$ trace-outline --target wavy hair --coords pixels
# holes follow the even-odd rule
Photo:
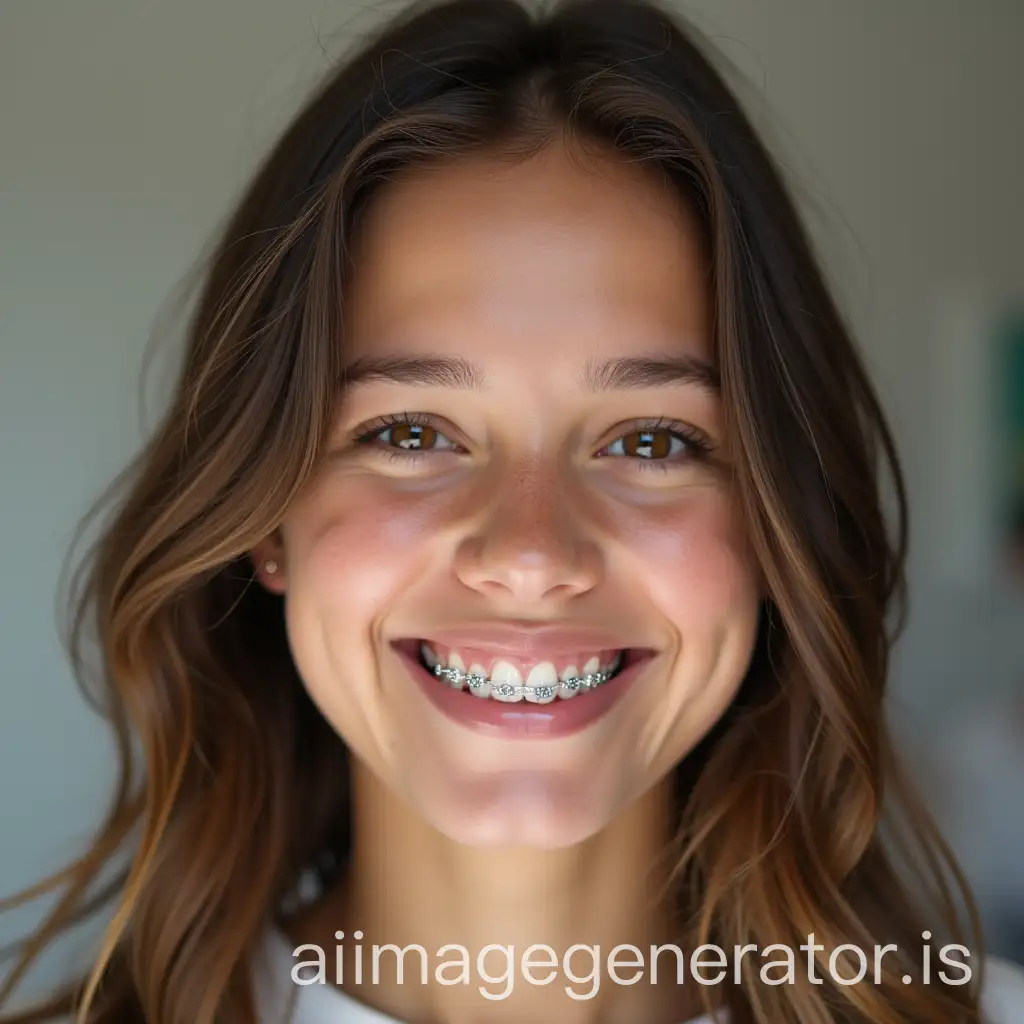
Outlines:
[[[898,459],[886,420],[779,172],[702,40],[667,11],[645,0],[572,0],[533,12],[513,0],[453,0],[407,9],[334,68],[270,151],[223,230],[192,313],[183,367],[167,415],[112,494],[105,528],[75,577],[71,658],[82,677],[88,648],[102,653],[99,702],[116,732],[122,769],[113,807],[85,855],[6,906],[51,893],[56,902],[20,947],[0,995],[1,1006],[46,946],[73,923],[105,907],[112,915],[90,974],[32,1011],[7,1011],[2,1024],[30,1024],[62,1011],[94,1024],[251,1024],[257,1016],[247,967],[259,935],[307,871],[326,885],[346,864],[351,839],[346,747],[308,698],[289,653],[280,599],[254,585],[248,551],[277,527],[316,466],[335,407],[343,353],[341,306],[349,273],[348,242],[368,199],[398,173],[474,151],[523,156],[567,135],[599,143],[659,171],[696,211],[710,252],[715,351],[728,430],[737,451],[737,493],[768,592],[754,658],[734,706],[677,769],[678,821],[671,890],[693,946],[818,942],[825,946],[899,944],[884,960],[881,984],[837,984],[818,953],[823,984],[764,985],[745,961],[742,983],[718,988],[735,1024],[930,1024],[979,1022],[978,984],[903,984],[905,973],[920,981],[922,929],[958,942],[979,922],[962,874],[897,765],[883,714],[889,655],[905,607],[906,499]],[[97,892],[98,882],[124,861],[128,866]],[[855,974],[856,960],[840,957],[833,966]]]

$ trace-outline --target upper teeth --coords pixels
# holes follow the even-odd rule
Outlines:
[[[510,702],[525,700],[534,703],[548,703],[558,698],[569,699],[579,692],[586,692],[608,681],[615,673],[621,661],[621,652],[607,665],[601,665],[598,658],[592,657],[584,664],[582,672],[574,665],[568,665],[559,673],[552,662],[542,662],[533,666],[524,681],[518,668],[507,661],[498,661],[492,668],[489,677],[482,665],[474,664],[466,668],[461,658],[453,651],[449,656],[449,665],[442,664],[429,644],[423,643],[420,648],[424,659],[436,676],[458,689],[467,688],[476,696]]]

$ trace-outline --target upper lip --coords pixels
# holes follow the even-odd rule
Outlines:
[[[620,650],[637,646],[621,633],[599,627],[563,624],[511,623],[493,623],[433,630],[419,639],[456,649],[463,648],[483,650],[499,655],[524,659],[541,656],[545,658],[570,657],[585,651]]]

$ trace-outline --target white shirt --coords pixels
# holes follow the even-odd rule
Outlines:
[[[256,993],[260,1012],[260,1024],[404,1024],[397,1019],[366,1006],[338,987],[328,984],[295,985],[290,979],[294,964],[309,957],[293,956],[293,947],[283,933],[271,931],[264,945],[262,961],[258,961]],[[982,1009],[991,1024],[1024,1024],[1024,967],[990,957],[985,964],[985,983],[982,995]],[[681,1024],[715,1024],[709,1016],[702,1016]],[[288,1010],[291,1002],[295,1011],[288,1021]],[[726,1024],[727,1016],[720,1012],[720,1024]],[[299,988],[297,997],[293,990]]]
[[[256,992],[261,1024],[405,1024],[399,1020],[363,1004],[340,988],[330,984],[297,985],[291,980],[294,964],[310,958],[308,954],[293,956],[294,947],[282,933],[271,930],[255,965]],[[710,1017],[703,1015],[680,1024],[715,1024]],[[719,1024],[725,1024],[725,1018],[721,1013]],[[289,1019],[289,1008],[294,1011]],[[1018,1024],[1008,1021],[1004,1024]]]
[[[280,932],[272,931],[268,935],[254,964],[256,998],[260,1024],[404,1024],[397,1019],[366,1006],[338,987],[328,984],[295,985],[291,979],[292,968],[303,956],[293,957],[293,946]],[[1024,967],[992,958],[986,961],[985,986],[982,995],[982,1009],[990,1024],[1024,1024]],[[702,1016],[683,1024],[714,1024],[710,1017]],[[73,1024],[72,1018],[63,1018],[52,1024]],[[725,1014],[719,1014],[724,1024]]]

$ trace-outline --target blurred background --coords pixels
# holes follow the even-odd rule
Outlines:
[[[912,507],[911,617],[892,666],[892,723],[907,758],[975,885],[994,951],[1024,962],[1024,202],[1024,3],[1011,0],[694,0],[674,6],[707,33],[745,81],[741,92],[786,169],[889,413],[907,472]],[[57,581],[74,525],[154,424],[176,363],[178,289],[267,145],[346,43],[400,5],[330,0],[3,0],[0,9],[0,562],[0,894],[9,894],[64,864],[90,837],[108,799],[115,772],[106,728],[84,705],[66,666],[55,628]],[[39,905],[0,918],[0,946],[31,926],[43,908]],[[37,980],[42,984],[66,968],[72,945],[56,949]],[[140,404],[143,358],[154,330],[160,339]]]

